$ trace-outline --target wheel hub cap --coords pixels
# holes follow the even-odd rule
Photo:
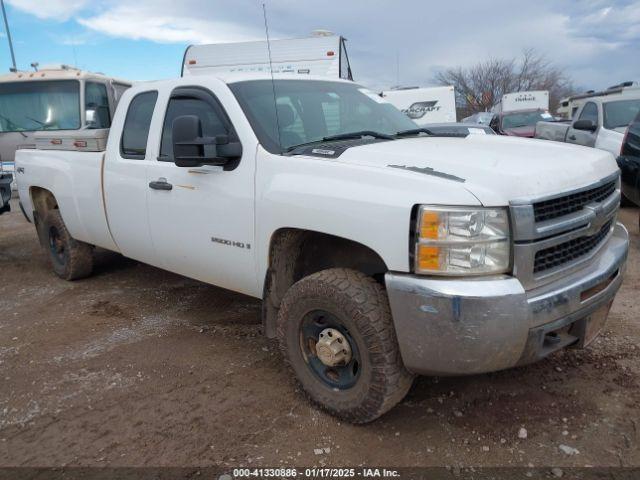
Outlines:
[[[326,328],[320,332],[315,348],[318,357],[324,365],[332,367],[349,364],[352,354],[351,348],[349,343],[345,336],[336,329],[330,328]]]

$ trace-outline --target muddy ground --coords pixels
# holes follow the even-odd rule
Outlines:
[[[632,234],[630,259],[623,287],[615,302],[605,334],[588,350],[569,350],[532,366],[492,374],[461,378],[419,378],[404,402],[375,423],[361,427],[344,424],[312,407],[300,393],[273,344],[261,336],[258,301],[150,267],[107,252],[100,253],[94,277],[71,283],[54,277],[37,242],[34,230],[16,209],[0,217],[0,466],[122,465],[171,466],[383,465],[387,466],[476,465],[640,466],[640,386],[639,261],[638,210],[625,208],[620,215]],[[526,438],[519,438],[520,428],[526,429]],[[576,450],[564,453],[561,444]]]

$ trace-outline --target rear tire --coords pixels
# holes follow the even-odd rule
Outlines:
[[[277,331],[280,348],[304,389],[312,401],[335,416],[352,423],[365,423],[370,422],[382,415],[402,400],[412,385],[413,375],[406,370],[401,359],[388,301],[384,288],[372,278],[360,272],[347,269],[329,269],[308,276],[294,284],[285,295],[277,318]],[[318,355],[321,337],[326,338],[328,329],[334,332],[334,338],[340,338],[340,342],[348,340],[351,348],[348,355],[349,363],[343,357],[339,366],[328,366]]]
[[[42,244],[48,254],[49,260],[54,271],[60,278],[67,280],[75,280],[89,276],[93,269],[93,247],[86,243],[74,239],[68,231],[58,209],[47,211],[42,220],[42,224],[39,230]]]

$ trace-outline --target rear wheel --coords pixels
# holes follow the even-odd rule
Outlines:
[[[73,238],[69,233],[63,221],[58,209],[47,211],[42,220],[42,224],[39,230],[41,237],[41,242],[48,254],[50,262],[55,273],[61,278],[68,280],[73,280],[86,277],[90,275],[93,269],[93,249],[91,245],[84,243]]]
[[[307,394],[317,404],[339,418],[355,423],[365,423],[376,419],[402,400],[412,384],[413,376],[405,369],[400,356],[386,292],[374,279],[356,271],[345,269],[329,269],[305,277],[290,288],[284,297],[277,320],[278,334],[281,349]]]

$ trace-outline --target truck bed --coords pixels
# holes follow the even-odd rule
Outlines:
[[[104,152],[85,152],[61,150],[21,149],[16,152],[15,160],[18,189],[23,207],[29,219],[33,222],[33,200],[35,190],[39,188],[54,192],[65,224],[73,237],[79,240],[111,250],[119,251],[109,231],[105,210],[102,183]]]

